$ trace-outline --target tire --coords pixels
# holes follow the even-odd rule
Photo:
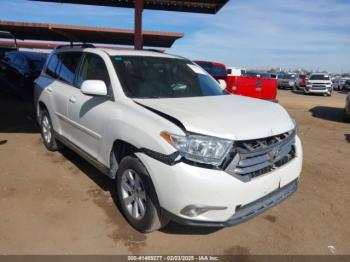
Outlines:
[[[123,214],[131,226],[132,226],[137,230],[143,233],[147,233],[158,230],[166,225],[170,221],[162,215],[158,199],[151,179],[146,169],[140,161],[135,157],[128,156],[123,158],[118,168],[116,180],[116,190],[119,204],[123,212]]]
[[[62,145],[55,139],[54,132],[50,116],[47,110],[43,109],[41,113],[40,119],[41,133],[42,138],[45,146],[49,151],[56,151],[61,149]]]

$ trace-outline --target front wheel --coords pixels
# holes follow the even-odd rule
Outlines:
[[[159,229],[167,224],[168,220],[163,217],[156,193],[149,175],[146,169],[138,159],[134,157],[126,156],[128,157],[123,158],[117,172],[117,191],[118,201],[124,215],[128,221],[133,227],[141,232],[148,233]]]

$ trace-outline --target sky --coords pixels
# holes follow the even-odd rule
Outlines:
[[[279,68],[290,69],[302,68],[316,70],[326,70],[330,72],[350,72],[350,0],[230,0],[228,4],[216,15],[186,13],[144,10],[143,25],[144,30],[178,32],[183,32],[186,36],[178,41],[166,52],[183,56],[195,60],[204,60],[222,62],[229,66],[259,69]],[[133,28],[134,16],[133,9],[123,8],[115,8],[34,2],[23,0],[0,0],[0,20],[28,22],[37,22],[122,28]]]

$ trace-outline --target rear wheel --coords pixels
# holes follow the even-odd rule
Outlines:
[[[128,157],[123,158],[117,172],[117,189],[118,201],[127,220],[133,227],[141,232],[148,233],[159,229],[167,224],[168,220],[162,216],[160,206],[152,182],[146,169],[138,159],[134,157],[126,156]]]
[[[41,113],[41,119],[40,124],[41,122],[41,134],[45,147],[50,151],[56,151],[60,149],[62,147],[60,143],[55,139],[54,132],[52,124],[49,113],[46,109],[43,109]]]

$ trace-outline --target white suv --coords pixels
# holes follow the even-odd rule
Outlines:
[[[92,47],[74,48],[62,47],[52,52],[40,77],[36,80],[35,99],[38,120],[41,126],[43,141],[48,150],[57,150],[63,145],[70,147],[108,176],[115,181],[118,202],[126,218],[133,227],[143,232],[149,232],[160,228],[170,220],[189,225],[223,227],[241,223],[265,211],[288,197],[296,191],[302,166],[302,145],[296,133],[295,123],[284,109],[278,104],[229,94],[222,90],[217,82],[200,67],[187,59],[157,52],[145,51],[101,49]]]
[[[333,89],[333,84],[329,75],[328,74],[320,73],[316,73],[311,75],[309,79],[307,81],[304,91],[306,94],[310,93],[319,94],[323,94],[327,96],[331,96]]]

